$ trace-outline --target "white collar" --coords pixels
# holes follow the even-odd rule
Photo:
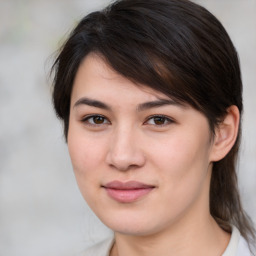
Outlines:
[[[240,234],[239,230],[234,226],[232,226],[232,232],[230,240],[228,245],[225,251],[222,255],[223,256],[235,256],[237,251],[238,245],[240,238],[241,235]]]
[[[225,251],[222,255],[223,256],[251,256],[251,252],[250,252],[248,244],[244,238],[241,235],[238,229],[234,226],[232,226],[232,232],[230,240],[228,245]]]

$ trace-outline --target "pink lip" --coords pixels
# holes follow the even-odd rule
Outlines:
[[[130,203],[135,201],[151,192],[155,187],[155,186],[150,185],[135,181],[124,182],[116,181],[112,181],[103,186],[106,190],[107,194],[113,199],[119,202],[124,203]]]

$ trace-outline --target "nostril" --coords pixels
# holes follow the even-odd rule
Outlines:
[[[133,153],[131,154],[126,153],[125,155],[120,155],[108,154],[107,159],[107,164],[112,168],[116,169],[120,171],[124,171],[133,170],[142,167],[145,163],[145,158],[143,154],[142,153],[133,151]]]
[[[136,169],[140,167],[140,165],[132,164],[131,164],[127,162],[117,162],[109,164],[110,167],[116,169],[120,171],[126,171]]]

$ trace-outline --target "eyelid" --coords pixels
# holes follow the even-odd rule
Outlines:
[[[176,121],[172,118],[168,116],[161,114],[156,114],[149,116],[143,124],[147,124],[150,119],[158,117],[163,118],[167,121],[169,122],[166,124],[158,124],[160,125],[154,124],[148,124],[150,125],[157,126],[155,127],[160,127],[164,126],[169,125],[175,122]]]
[[[81,119],[81,123],[82,122],[89,126],[97,127],[105,125],[111,124],[111,123],[108,118],[107,119],[104,115],[98,114],[90,114],[85,116]],[[94,118],[96,117],[100,117],[104,119],[104,122],[101,124],[91,123],[88,121],[90,118]],[[105,122],[106,121],[108,122]]]

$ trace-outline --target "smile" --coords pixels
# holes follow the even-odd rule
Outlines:
[[[134,181],[125,182],[125,183],[118,181],[112,181],[112,182],[105,184],[107,185],[102,186],[106,191],[109,197],[113,199],[118,202],[125,203],[130,203],[136,201],[141,198],[150,193],[155,187],[155,186],[150,185]]]

